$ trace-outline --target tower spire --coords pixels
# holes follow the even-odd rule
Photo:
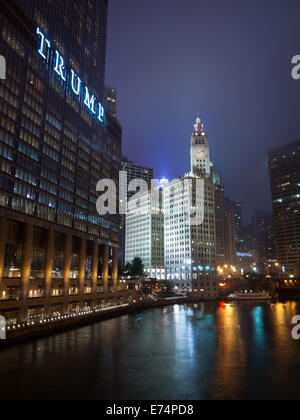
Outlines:
[[[210,158],[208,138],[206,134],[204,129],[204,125],[201,120],[199,116],[198,116],[194,125],[194,131],[192,135],[191,144],[191,170],[192,172],[201,176],[210,177]]]
[[[194,125],[194,133],[197,135],[202,135],[200,134],[204,133],[204,126],[199,116],[196,119],[196,123]]]

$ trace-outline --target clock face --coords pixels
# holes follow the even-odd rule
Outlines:
[[[205,153],[202,149],[200,152],[199,150],[199,155],[200,157],[204,157],[205,155]]]

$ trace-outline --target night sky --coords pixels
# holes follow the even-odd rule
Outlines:
[[[190,170],[189,152],[191,135],[198,108],[209,137],[212,159],[218,170],[222,172],[227,196],[243,202],[243,210],[246,223],[255,210],[271,210],[271,204],[267,157],[268,150],[296,140],[300,137],[300,81],[294,81],[291,77],[291,58],[300,53],[300,0],[110,0],[107,58],[107,83],[118,90],[118,117],[123,127],[123,155],[140,164],[154,167],[156,177],[165,177],[172,179]]]

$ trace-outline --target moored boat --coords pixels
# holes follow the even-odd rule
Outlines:
[[[272,300],[272,295],[268,292],[255,292],[257,293],[249,292],[237,292],[229,295],[228,298],[230,300],[264,300],[262,301]]]

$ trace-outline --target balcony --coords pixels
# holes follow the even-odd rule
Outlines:
[[[64,289],[62,288],[55,288],[57,289],[52,289],[51,297],[52,295],[52,297],[56,297],[63,296],[64,294]]]
[[[2,301],[15,300],[19,300],[21,296],[21,292],[20,288],[7,288],[9,289],[2,290],[0,296],[0,300]]]
[[[44,288],[40,288],[38,289],[34,289],[30,290],[28,295],[29,299],[39,298],[43,298],[45,294]]]

